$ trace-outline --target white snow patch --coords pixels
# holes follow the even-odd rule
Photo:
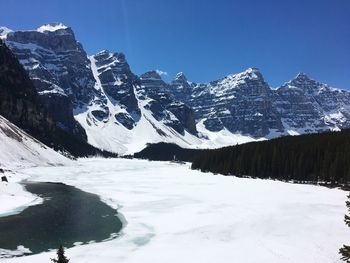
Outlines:
[[[205,119],[203,119],[198,123],[197,124],[197,129],[199,133],[202,137],[207,138],[204,140],[202,140],[202,144],[196,145],[197,148],[203,148],[201,149],[208,148],[217,148],[226,146],[246,143],[248,142],[264,140],[264,138],[256,139],[254,137],[246,135],[243,135],[239,133],[232,133],[228,130],[225,128],[217,132],[214,132],[207,130],[204,124]]]
[[[168,72],[157,69],[156,68],[156,71],[161,77],[162,75],[167,76],[168,74]]]
[[[45,24],[37,29],[38,32],[44,33],[46,31],[52,32],[62,29],[67,29],[68,27],[61,23],[48,23],[50,24]]]

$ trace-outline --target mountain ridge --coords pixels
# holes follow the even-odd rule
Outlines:
[[[75,37],[73,30],[61,23],[43,25],[34,31],[14,31],[8,30],[1,36],[17,56],[29,74],[46,106],[55,118],[69,132],[87,141],[96,147],[106,150],[121,153],[130,153],[141,150],[148,143],[166,142],[178,144],[186,148],[212,148],[250,141],[273,138],[280,136],[319,132],[329,130],[337,130],[350,127],[350,92],[333,88],[311,79],[304,73],[299,73],[296,77],[277,88],[273,88],[266,82],[259,68],[249,68],[242,72],[228,75],[222,78],[206,83],[196,83],[188,80],[184,72],[179,72],[172,81],[166,83],[155,70],[144,73],[138,76],[133,73],[123,53],[103,50],[89,57]]]

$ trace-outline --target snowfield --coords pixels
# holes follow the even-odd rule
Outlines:
[[[107,203],[118,210],[126,220],[121,237],[106,242],[77,246],[67,250],[66,254],[72,263],[85,263],[89,262],[112,263],[120,262],[137,263],[206,262],[210,263],[229,262],[249,263],[258,262],[280,263],[287,262],[303,263],[339,262],[338,249],[345,243],[350,244],[350,231],[343,222],[343,217],[346,212],[345,203],[347,193],[340,190],[308,185],[297,185],[267,180],[244,179],[208,174],[190,170],[188,165],[182,165],[164,162],[152,162],[140,160],[106,159],[84,159],[68,166],[28,168],[19,172],[18,177],[27,177],[35,181],[62,182],[99,195]],[[36,255],[2,260],[8,263],[46,263],[55,256],[53,251]]]

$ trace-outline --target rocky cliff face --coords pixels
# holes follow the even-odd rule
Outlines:
[[[164,82],[156,71],[152,71],[144,73],[140,77],[140,85],[138,89],[138,93],[146,100],[147,99],[148,101],[145,107],[150,110],[155,118],[159,121],[163,121],[167,125],[175,130],[179,133],[183,135],[186,130],[193,134],[197,134],[195,120],[193,110],[181,101],[177,100],[170,94],[169,89],[170,89],[169,85]]]
[[[228,76],[222,79],[205,84],[199,84],[188,81],[183,73],[178,74],[171,84],[171,90],[175,97],[184,101],[195,109],[197,122],[202,120],[206,128],[211,131],[219,131],[225,128],[234,133],[250,135],[256,138],[263,137],[271,138],[280,135],[306,133],[350,127],[348,119],[350,100],[348,91],[337,90],[309,78],[301,72],[296,78],[276,89],[271,89],[258,69],[251,68],[241,73]]]
[[[0,39],[0,114],[16,125],[23,129],[34,136],[44,141],[48,140],[46,135],[54,130],[55,123],[48,114],[46,110],[40,102],[34,86],[30,80],[26,72],[10,50]]]
[[[340,129],[350,127],[349,119],[350,107],[350,92],[332,88],[327,85],[311,79],[304,73],[299,73],[296,78],[283,85],[275,91],[275,103],[285,125],[286,129],[290,129],[301,130],[307,132],[321,131],[329,129]]]
[[[273,92],[263,78],[262,74],[257,69],[251,68],[239,74],[230,75],[222,79],[205,84],[199,84],[188,82],[187,79],[178,75],[172,83],[172,90],[175,90],[174,95],[184,100],[195,109],[197,119],[204,119],[204,124],[208,130],[217,132],[225,128],[234,133],[239,133],[248,134],[257,137],[262,137],[268,134],[270,129],[274,129],[280,131],[284,130],[280,119],[279,114],[273,104]]]
[[[49,110],[55,121],[59,122],[61,127],[81,138],[86,138],[85,132],[78,123],[74,120],[73,113],[73,107],[78,107],[90,102],[94,97],[94,79],[89,66],[90,62],[80,43],[76,41],[73,31],[68,27],[66,27],[61,24],[47,24],[34,31],[25,31],[9,32],[6,36],[6,43],[15,54],[28,73],[34,84],[42,100]]]
[[[125,58],[124,54],[120,53],[114,53],[104,50],[90,57],[92,71],[96,80],[95,89],[103,95],[96,99],[82,111],[76,113],[76,118],[83,126],[87,132],[90,142],[94,145],[110,150],[122,153],[127,153],[140,150],[149,142],[155,142],[166,141],[179,143],[185,146],[192,144],[190,142],[199,140],[196,136],[196,127],[192,109],[187,106],[183,103],[175,100],[173,96],[168,93],[169,85],[165,83],[155,71],[147,72],[139,77],[133,74]]]
[[[69,153],[74,156],[86,156],[99,154],[109,156],[109,153],[105,153],[74,137],[64,129],[51,116],[37,92],[35,87],[28,75],[26,71],[11,51],[0,39],[0,114],[12,123],[16,125],[38,140],[59,151]],[[25,148],[25,152],[36,154],[39,160],[42,152],[34,150],[41,147],[38,143],[32,144],[33,149],[26,149],[28,146],[28,141],[22,143],[19,141],[18,149]],[[52,107],[57,104],[51,104],[48,106]],[[12,152],[16,152],[17,149],[12,149]],[[23,156],[17,152],[16,155]],[[47,152],[45,149],[43,152]]]

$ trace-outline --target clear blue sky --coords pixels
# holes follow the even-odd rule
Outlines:
[[[269,84],[275,87],[292,78],[301,70],[311,77],[336,87],[350,89],[350,0],[252,0],[248,1],[222,0],[47,0],[6,0],[1,3],[0,25],[15,29],[34,29],[47,22],[61,22],[72,27],[78,40],[82,43],[89,55],[103,49],[125,53],[133,71],[137,74],[153,69],[158,69],[168,72],[167,80],[179,71],[183,71],[191,81],[204,82],[217,79],[231,73],[239,72],[249,67],[259,67]]]

